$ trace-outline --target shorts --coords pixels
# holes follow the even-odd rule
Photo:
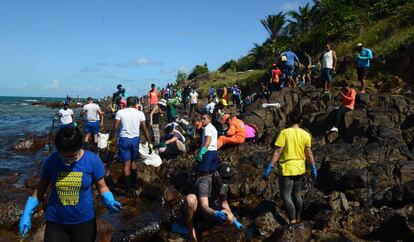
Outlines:
[[[97,234],[97,228],[95,219],[90,220],[90,221],[79,224],[69,224],[71,225],[60,224],[48,221],[46,222],[46,226],[44,238],[44,242],[53,242],[57,241],[62,242],[69,242],[73,241],[82,242],[94,242],[96,238]]]
[[[138,157],[139,150],[140,138],[139,137],[131,138],[124,137],[120,137],[118,143],[118,147],[119,149],[118,154],[122,162],[131,161],[135,161]]]
[[[293,77],[294,75],[294,66],[288,66],[286,65],[283,70],[283,75],[284,73],[285,77]]]
[[[89,121],[85,123],[84,133],[89,134],[87,133],[97,134],[99,133],[100,125],[100,121]]]
[[[320,77],[321,81],[332,82],[333,78],[333,69],[327,68],[323,68],[321,71],[321,75]]]
[[[73,127],[74,127],[73,123],[69,123],[67,124],[62,124],[61,123],[60,128]]]
[[[207,153],[205,153],[202,160],[197,166],[197,170],[202,172],[211,173],[216,171],[217,170],[218,160],[219,160],[218,153],[217,151],[207,151]]]
[[[364,80],[368,72],[368,67],[358,67],[357,70],[358,81],[360,81]]]

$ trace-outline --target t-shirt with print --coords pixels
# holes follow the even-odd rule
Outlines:
[[[117,112],[114,119],[122,121],[121,122],[121,126],[120,130],[119,137],[134,138],[139,137],[140,135],[140,124],[141,122],[146,120],[144,113],[134,108],[127,108],[117,111]]]
[[[190,95],[191,100],[191,104],[197,104],[198,100],[198,93],[196,92],[191,92]]]
[[[73,122],[72,115],[74,114],[72,110],[70,109],[60,109],[59,112],[60,119],[62,124],[69,124]]]
[[[86,121],[91,122],[97,121],[100,120],[98,110],[100,110],[100,106],[94,103],[88,103],[90,104],[86,104],[83,108],[83,112],[84,110],[86,113]]]
[[[86,150],[80,160],[68,166],[61,161],[57,152],[52,154],[44,160],[41,174],[41,178],[51,181],[51,192],[46,210],[46,220],[61,224],[77,224],[86,222],[91,220],[95,217],[94,204],[94,200],[92,188],[93,183],[103,178],[105,174],[104,166],[100,158],[95,154]]]
[[[304,150],[305,150],[305,147],[311,147],[311,137],[309,133],[304,130],[300,128],[288,128],[281,131],[278,138],[274,144],[279,147],[283,147],[283,151],[279,160],[279,165],[281,172],[283,176],[292,176],[301,175],[306,172],[306,163],[305,165],[306,158]]]
[[[205,138],[206,136],[210,136],[211,138],[210,144],[207,149],[209,151],[217,151],[217,131],[215,127],[210,123],[204,127],[202,137],[202,146],[204,146],[205,142]]]

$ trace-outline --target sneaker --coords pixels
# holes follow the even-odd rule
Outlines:
[[[338,132],[338,128],[334,127],[333,128],[332,127],[330,131],[333,132]]]

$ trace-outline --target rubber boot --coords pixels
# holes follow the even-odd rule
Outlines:
[[[132,193],[130,189],[130,176],[124,176],[125,185],[125,189],[126,195],[128,198],[132,197]]]
[[[131,186],[133,189],[137,189],[137,169],[132,169],[131,172]]]

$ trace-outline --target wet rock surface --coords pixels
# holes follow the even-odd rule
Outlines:
[[[249,228],[244,231],[236,231],[232,226],[216,227],[206,231],[200,231],[200,241],[362,241],[370,240],[379,241],[414,241],[413,218],[414,186],[414,161],[412,157],[414,149],[414,102],[406,97],[369,94],[359,94],[355,110],[346,114],[337,134],[328,131],[333,126],[332,113],[341,103],[331,95],[322,94],[322,90],[306,85],[302,90],[285,89],[273,93],[269,101],[281,103],[281,109],[261,108],[260,101],[249,106],[246,113],[239,116],[247,123],[255,124],[259,128],[260,144],[246,143],[236,147],[227,147],[220,151],[220,162],[228,162],[233,170],[233,176],[229,183],[229,203],[236,216]],[[123,188],[122,165],[116,162],[108,168],[107,184],[124,206],[123,213],[107,218],[107,212],[97,195],[99,241],[185,241],[185,237],[169,231],[176,217],[180,217],[181,199],[191,192],[194,180],[194,148],[199,139],[189,139],[189,152],[180,157],[164,161],[160,168],[138,166],[138,197],[126,199]],[[260,180],[264,164],[270,160],[277,135],[285,127],[289,114],[298,110],[305,114],[304,127],[312,133],[312,148],[318,168],[318,180],[314,181],[306,174],[302,191],[303,202],[302,223],[295,225],[287,225],[279,190],[276,171],[272,173],[267,181]],[[13,179],[2,184],[0,227],[15,229],[30,189],[17,189],[10,185]],[[25,184],[32,189],[37,178],[33,177]],[[40,224],[33,224],[33,235],[41,228]],[[111,123],[109,119],[105,126],[110,130]]]

